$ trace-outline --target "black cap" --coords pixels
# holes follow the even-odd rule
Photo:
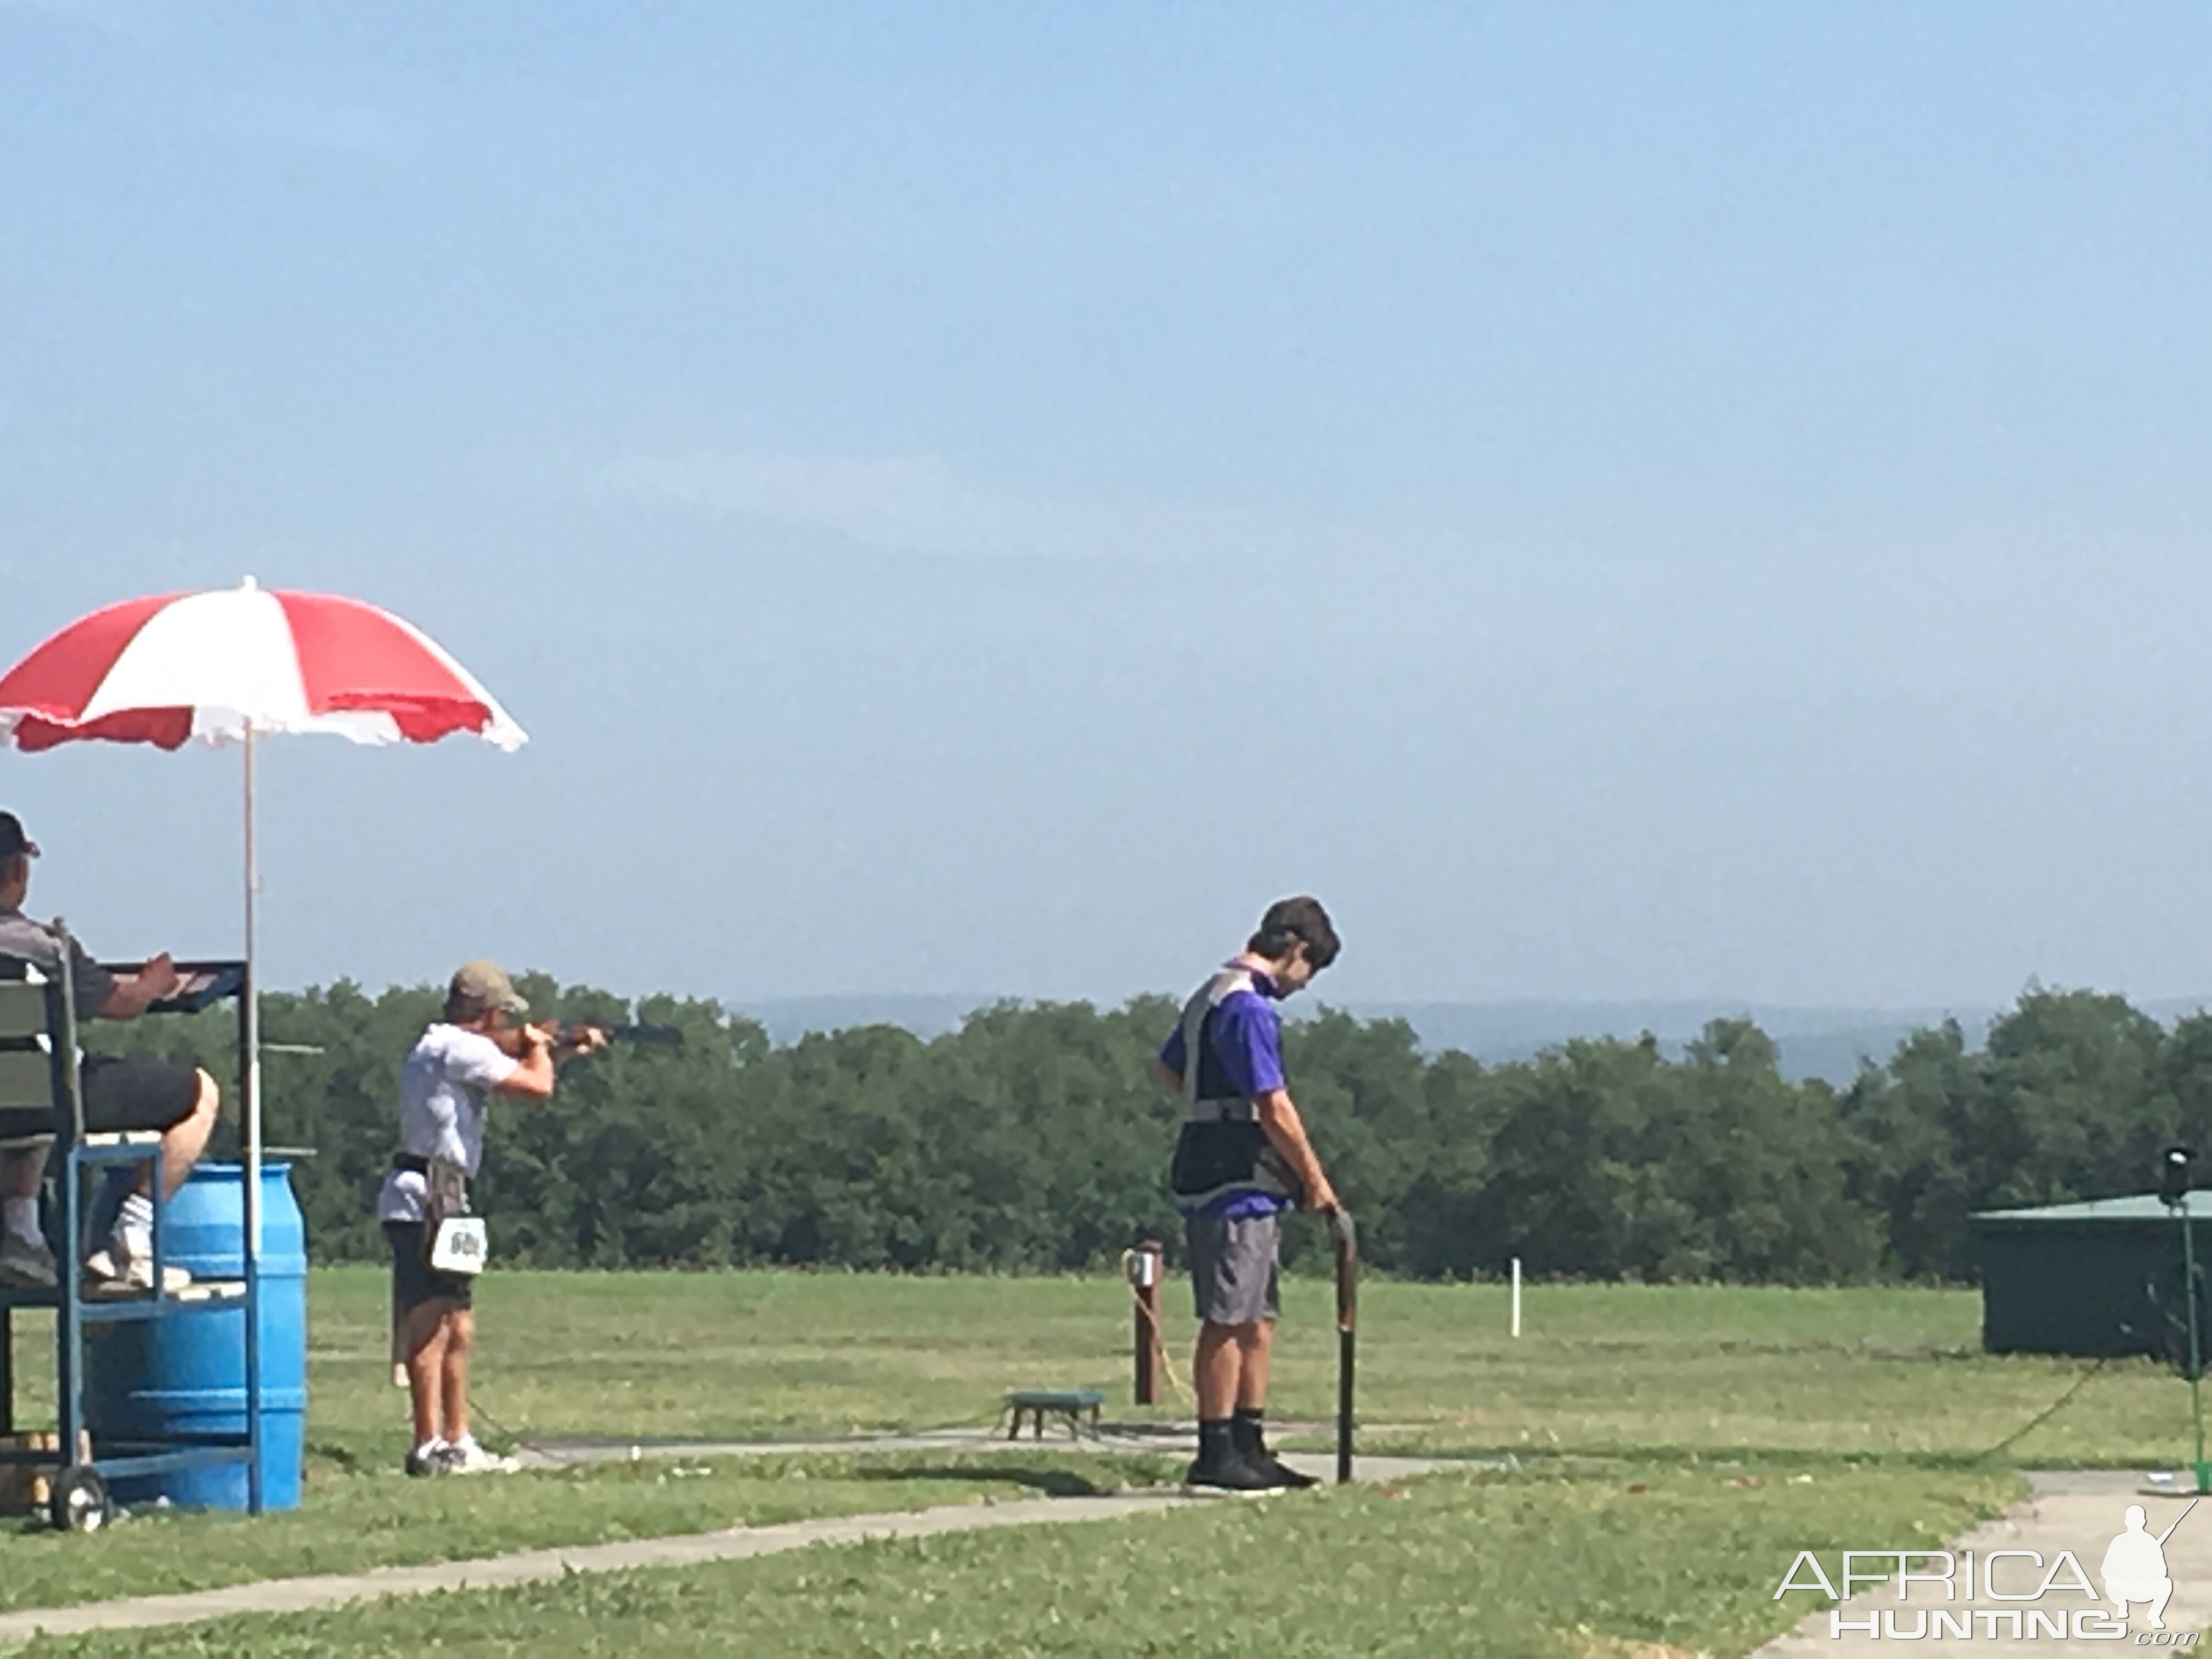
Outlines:
[[[27,836],[19,818],[12,812],[0,811],[0,861],[9,860],[21,854],[34,858],[40,856],[40,848]]]

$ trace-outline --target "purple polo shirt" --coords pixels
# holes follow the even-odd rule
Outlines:
[[[1234,991],[1207,1013],[1202,1034],[1199,1091],[1200,1099],[1249,1098],[1286,1085],[1280,1053],[1280,1016],[1274,1005],[1275,986],[1265,972],[1251,969],[1253,991]],[[1203,1212],[1229,1219],[1267,1215],[1292,1207],[1289,1200],[1266,1194],[1224,1194]],[[1158,1054],[1162,1065],[1178,1076],[1185,1076],[1186,1048],[1180,1021]]]

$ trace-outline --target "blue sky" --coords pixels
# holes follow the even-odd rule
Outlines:
[[[1322,893],[1351,942],[1327,989],[1341,999],[1696,996],[1888,1005],[2001,1001],[2033,977],[2163,997],[2205,991],[2212,791],[2203,777],[2212,362],[2212,18],[2194,6],[1243,6],[0,3],[0,657],[112,598],[237,580],[355,592],[402,610],[462,655],[533,734],[530,747],[370,752],[305,739],[268,752],[265,943],[274,981],[428,979],[478,951],[617,987],[744,996],[890,990],[1112,997],[1188,981],[1282,891]],[[235,757],[125,750],[0,758],[0,787],[49,848],[37,896],[109,951],[227,950],[235,937]]]

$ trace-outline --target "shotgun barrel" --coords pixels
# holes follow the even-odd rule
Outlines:
[[[1336,1479],[1340,1485],[1352,1480],[1356,1352],[1357,1289],[1358,1262],[1356,1229],[1349,1212],[1340,1210],[1330,1215],[1330,1224],[1335,1259],[1337,1324],[1339,1341]]]

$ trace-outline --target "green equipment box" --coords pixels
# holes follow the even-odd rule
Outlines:
[[[1971,1218],[1984,1299],[1984,1346],[1987,1352],[2113,1357],[2145,1354],[2179,1365],[2188,1352],[2181,1212],[2149,1194],[1978,1214]],[[2193,1218],[2200,1322],[2212,1317],[2204,1293],[2205,1270],[2212,1264],[2212,1191],[2192,1193],[2187,1211]],[[2212,1352],[2212,1324],[2203,1325],[2202,1340]]]

